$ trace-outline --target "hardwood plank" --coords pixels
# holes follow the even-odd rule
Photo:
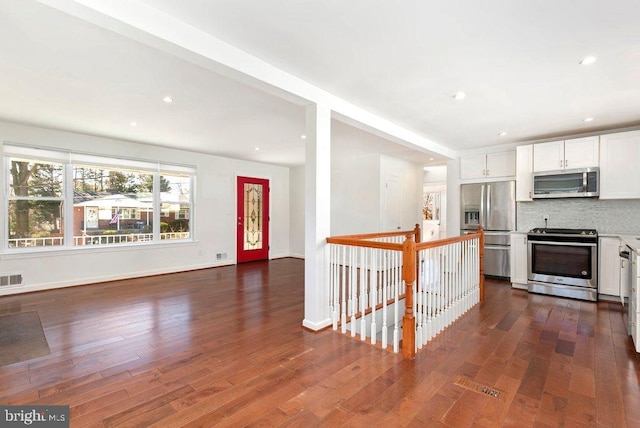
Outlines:
[[[532,358],[519,388],[518,393],[537,400],[541,398],[548,373],[550,365],[550,361],[536,356],[537,357]]]
[[[0,297],[0,313],[38,312],[53,352],[47,356],[0,368],[0,404],[26,405],[30,404],[71,405],[72,426],[327,426],[605,426],[637,426],[640,419],[640,363],[625,333],[620,306],[609,302],[593,303],[532,294],[510,288],[506,282],[486,279],[486,300],[438,335],[412,361],[328,329],[314,334],[299,326],[304,315],[303,262],[292,258],[4,297]],[[464,375],[484,385],[505,391],[501,401],[455,385],[456,375]]]

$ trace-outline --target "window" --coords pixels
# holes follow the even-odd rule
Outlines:
[[[183,239],[189,237],[190,233],[190,219],[191,195],[191,177],[187,175],[167,174],[160,175],[160,199],[161,203],[160,208],[162,214],[161,227],[161,239]]]
[[[73,187],[76,200],[74,204],[74,223],[81,226],[74,231],[74,245],[116,244],[153,241],[153,172],[76,163],[73,167]],[[98,209],[97,222],[91,220],[94,207]]]
[[[8,183],[9,187],[8,196],[8,247],[59,246],[64,244],[63,232],[64,220],[64,173],[62,164],[44,160],[10,157],[8,161]]]
[[[5,169],[8,175],[7,212],[9,221],[7,247],[80,246],[106,244],[117,245],[166,240],[180,240],[191,239],[190,215],[193,203],[191,195],[192,182],[195,172],[193,168],[129,160],[42,150],[10,145],[4,145]]]

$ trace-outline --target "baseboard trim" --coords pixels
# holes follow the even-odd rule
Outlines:
[[[306,328],[315,332],[316,332],[325,328],[331,325],[332,323],[331,319],[329,317],[328,319],[317,322],[309,321],[311,320],[304,319],[302,324],[304,328]]]

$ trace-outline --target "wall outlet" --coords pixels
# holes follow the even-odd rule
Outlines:
[[[547,214],[543,214],[543,221],[547,222],[549,219],[549,215]]]

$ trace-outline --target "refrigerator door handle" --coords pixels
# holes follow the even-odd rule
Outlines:
[[[485,199],[485,189],[486,185],[482,185],[481,187],[480,206],[480,213],[479,224],[478,226],[482,227],[484,230],[486,227],[486,220]]]
[[[488,225],[492,223],[491,218],[491,185],[487,183],[486,187],[487,187],[486,208],[486,212],[485,221],[483,225],[483,228],[487,229]]]

